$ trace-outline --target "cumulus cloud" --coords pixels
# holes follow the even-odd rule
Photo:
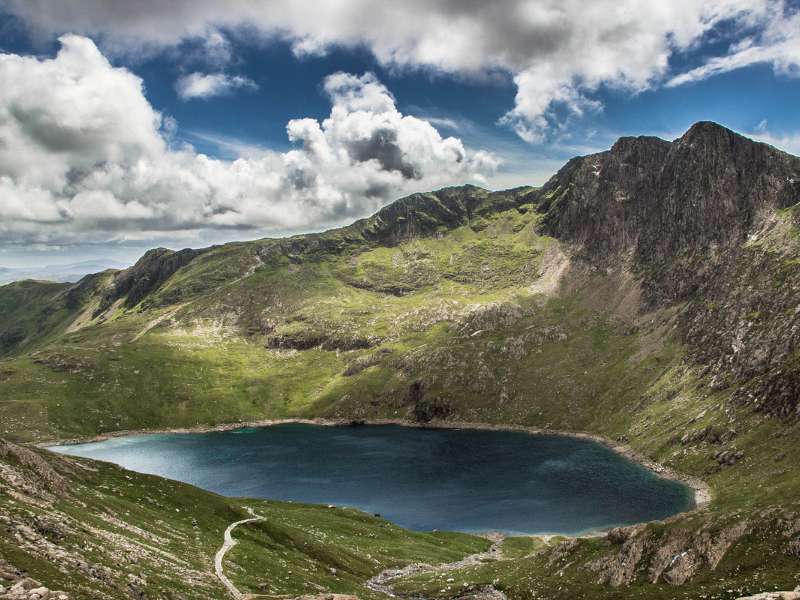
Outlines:
[[[61,38],[62,47],[55,57],[45,59],[0,53],[0,243],[45,244],[154,238],[168,234],[173,238],[204,231],[239,229],[272,230],[321,227],[366,214],[400,194],[468,180],[480,182],[497,167],[497,159],[487,152],[469,152],[458,138],[444,137],[427,121],[398,112],[392,93],[371,74],[334,73],[324,80],[323,89],[331,103],[331,113],[325,120],[299,119],[288,122],[287,134],[296,147],[288,152],[255,151],[231,161],[215,159],[196,152],[190,145],[176,148],[166,142],[176,123],[153,109],[143,94],[142,81],[128,70],[113,67],[90,39],[72,34]]]
[[[500,71],[510,74],[518,88],[515,105],[501,120],[529,141],[540,141],[567,120],[601,107],[590,95],[603,85],[636,93],[670,78],[669,58],[696,46],[721,23],[729,24],[730,31],[771,29],[769,34],[758,35],[752,49],[742,47],[738,56],[714,62],[684,79],[700,78],[756,60],[770,62],[783,71],[796,65],[796,42],[775,48],[796,35],[797,24],[785,23],[782,28],[776,15],[788,13],[783,0],[672,0],[664,3],[645,0],[506,0],[500,4],[476,0],[386,0],[378,3],[367,0],[317,0],[311,18],[306,8],[291,0],[232,0],[222,3],[211,0],[143,0],[134,7],[126,0],[6,0],[7,5],[35,28],[48,32],[75,31],[104,35],[108,43],[171,45],[183,39],[219,35],[220,28],[232,30],[239,26],[290,40],[297,55],[323,53],[333,45],[367,46],[382,64],[398,67],[427,68],[450,73],[479,75]]]
[[[180,98],[186,100],[197,98],[203,99],[228,94],[237,89],[246,89],[253,90],[258,89],[257,84],[251,79],[241,76],[232,76],[222,73],[207,74],[195,72],[179,78],[176,83],[176,90]]]

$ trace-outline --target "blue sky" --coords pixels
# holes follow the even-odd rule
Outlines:
[[[462,5],[408,2],[386,15],[369,13],[355,0],[349,16],[346,3],[315,3],[327,26],[273,1],[255,14],[247,3],[230,2],[224,15],[207,2],[188,3],[176,12],[146,1],[155,14],[135,14],[118,1],[66,0],[58,8],[48,2],[0,0],[0,54],[13,58],[0,73],[0,86],[23,90],[0,96],[0,111],[28,115],[0,136],[24,149],[8,156],[0,152],[0,175],[8,186],[0,197],[0,266],[62,263],[101,256],[130,262],[150,245],[189,246],[319,229],[348,222],[406,193],[470,181],[495,189],[543,182],[571,156],[605,150],[621,135],[657,135],[673,140],[697,120],[711,120],[800,154],[800,19],[797,2],[700,2],[687,12],[648,16],[649,4],[631,0],[619,16],[610,9],[587,16],[579,3],[507,1],[507,8],[534,15],[529,29]],[[30,133],[68,121],[69,150]],[[52,158],[57,166],[45,174],[37,165]],[[93,97],[102,99],[101,109],[87,110]],[[106,128],[84,135],[87,125],[79,121]],[[294,121],[293,142],[286,131]],[[71,44],[58,38],[73,33]]]

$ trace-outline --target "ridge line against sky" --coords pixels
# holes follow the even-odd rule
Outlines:
[[[673,140],[695,120],[713,120],[788,151],[800,154],[800,7],[795,0],[681,0],[664,4],[639,1],[512,0],[491,4],[469,0],[382,2],[318,0],[311,12],[301,3],[282,0],[213,2],[209,0],[144,1],[134,4],[118,0],[0,0],[0,265],[12,266],[73,261],[103,255],[127,261],[152,245],[189,246],[322,229],[352,221],[405,194],[469,182],[494,188],[541,183],[571,156],[604,150],[620,135],[653,134]]]

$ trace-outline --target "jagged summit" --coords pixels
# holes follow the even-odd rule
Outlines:
[[[683,253],[701,253],[718,244],[737,244],[753,231],[760,213],[795,205],[800,199],[800,159],[765,144],[753,141],[713,122],[698,122],[674,143],[652,137],[620,138],[609,151],[574,159],[543,187],[544,228],[552,235],[576,245],[585,256],[599,258],[630,254],[641,268],[656,269],[662,276],[676,280],[665,289],[651,290],[659,300],[681,297],[691,292],[693,284],[664,266]]]
[[[684,134],[678,139],[707,136],[728,135],[739,135],[732,130],[714,121],[706,120],[702,120],[696,122],[690,126]]]
[[[660,147],[690,146],[701,144],[703,147],[695,147],[696,151],[707,151],[716,146],[726,145],[732,147],[740,145],[745,146],[753,146],[771,149],[782,154],[789,154],[762,142],[755,140],[713,121],[698,121],[692,125],[680,136],[671,142],[656,136],[621,136],[608,151],[597,153],[602,154],[608,152],[615,154],[629,152],[636,149]]]

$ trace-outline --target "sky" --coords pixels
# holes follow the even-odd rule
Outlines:
[[[369,2],[365,0],[139,0],[0,0],[0,267],[28,267],[99,259],[132,262],[150,246],[178,248],[320,230],[351,222],[406,194],[468,183],[494,189],[543,184],[569,157],[603,151],[622,135],[654,135],[673,140],[697,120],[709,120],[800,155],[800,0],[674,0],[662,3],[639,0],[416,0]]]

